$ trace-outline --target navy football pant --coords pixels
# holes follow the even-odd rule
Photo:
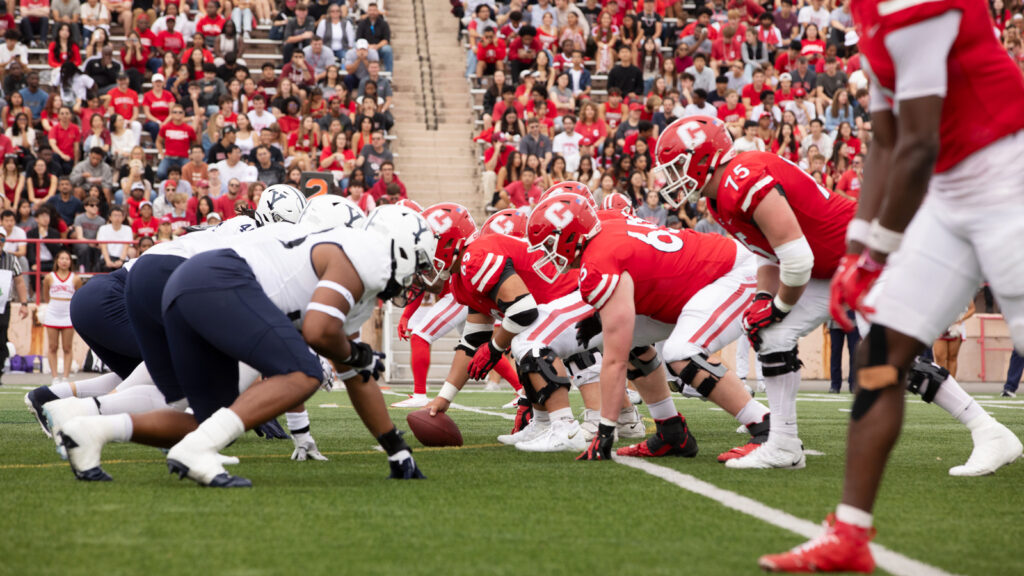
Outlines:
[[[141,258],[136,262],[129,273],[125,289],[128,315],[147,368],[154,382],[169,404],[180,400],[185,397],[179,385],[164,328],[161,305],[162,297],[169,279],[174,271],[186,261],[183,257],[165,255],[149,255]]]
[[[94,276],[80,289],[75,292],[70,305],[70,314],[73,327],[90,348],[111,370],[124,380],[142,361],[142,355],[128,317],[125,296],[125,287],[128,271],[122,267],[109,274]]]

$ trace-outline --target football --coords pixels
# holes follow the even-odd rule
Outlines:
[[[432,417],[427,409],[410,412],[407,416],[407,423],[416,438],[425,446],[463,446],[463,438],[458,427],[446,413],[440,413]]]

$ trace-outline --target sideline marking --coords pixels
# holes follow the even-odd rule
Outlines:
[[[822,530],[821,526],[766,505],[751,498],[721,488],[690,475],[637,458],[613,456],[613,460],[620,464],[645,472],[693,493],[715,501],[726,507],[810,539],[819,535]],[[897,576],[950,576],[948,572],[905,556],[877,544],[871,544],[871,550],[879,567]]]

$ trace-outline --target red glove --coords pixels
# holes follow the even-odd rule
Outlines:
[[[397,334],[400,340],[409,340],[412,334],[412,330],[409,330],[408,325],[409,319],[403,315],[400,319],[397,325]]]
[[[514,422],[514,427],[511,434],[515,434],[527,426],[533,417],[532,404],[525,398],[519,398],[517,405],[517,411]]]
[[[489,340],[485,346],[480,346],[475,353],[468,368],[468,375],[473,379],[482,381],[501,359],[503,352],[494,345],[493,340]]]
[[[846,254],[842,258],[835,272],[830,285],[830,313],[832,318],[841,328],[845,332],[850,332],[854,327],[846,313],[847,307],[843,299],[842,286],[843,279],[849,270],[855,268],[860,255],[856,254]]]
[[[767,292],[758,292],[750,305],[743,314],[742,326],[755,350],[759,350],[761,343],[760,331],[784,319],[788,313],[781,310],[774,304],[774,296]]]
[[[833,304],[830,300],[830,311],[835,306],[841,307],[846,306],[865,315],[869,315],[874,312],[863,304],[863,299],[868,293],[876,280],[883,270],[885,265],[876,261],[866,253],[856,257],[856,261],[852,261],[853,255],[847,255],[842,261],[847,265],[838,269],[833,279],[833,294],[832,299],[837,301]],[[838,295],[834,294],[838,290]]]
[[[611,454],[614,443],[614,437],[615,427],[603,424],[599,424],[598,432],[593,439],[585,451],[575,458],[578,461],[609,460],[613,459]]]

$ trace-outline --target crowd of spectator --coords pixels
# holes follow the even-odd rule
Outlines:
[[[836,194],[858,198],[866,149],[871,143],[868,82],[857,51],[859,37],[850,12],[850,0],[714,0],[692,4],[679,0],[534,0],[469,0],[452,10],[462,21],[468,42],[466,74],[482,92],[481,128],[475,137],[483,151],[483,188],[491,210],[534,204],[544,189],[562,180],[579,180],[590,187],[599,201],[610,192],[625,193],[643,218],[671,227],[711,227],[704,205],[685,205],[677,211],[668,211],[657,193],[663,183],[654,175],[654,149],[660,131],[677,119],[699,114],[717,117],[727,124],[739,151],[770,151],[802,167],[823,187]],[[993,31],[1024,72],[1022,0],[992,0]]]
[[[147,0],[8,0],[0,5],[0,152],[3,189],[0,205],[8,239],[4,249],[26,259],[24,270],[36,270],[36,245],[16,241],[25,237],[122,241],[134,244],[70,244],[77,272],[110,271],[154,243],[170,240],[194,225],[215,223],[255,208],[263,189],[278,182],[299,186],[307,172],[322,172],[366,209],[405,196],[386,137],[392,128],[391,33],[381,0],[193,0],[178,3]],[[39,245],[40,269],[48,272],[60,245]]]

